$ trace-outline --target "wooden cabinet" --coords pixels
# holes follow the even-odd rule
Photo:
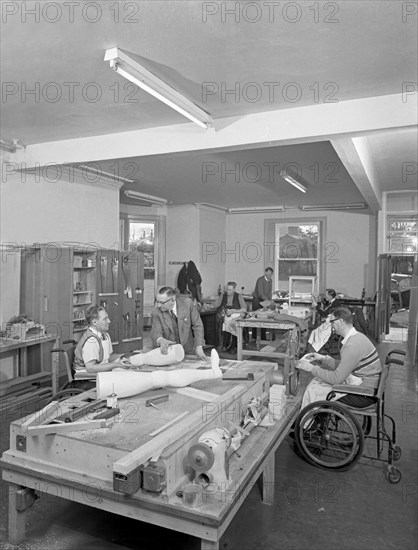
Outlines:
[[[31,318],[45,326],[47,333],[57,335],[61,341],[73,339],[78,340],[87,326],[86,311],[91,304],[104,305],[108,311],[111,322],[110,333],[115,353],[123,353],[142,348],[143,304],[143,253],[101,249],[40,245],[36,247],[22,249],[21,262],[20,313],[25,313]],[[38,362],[50,364],[50,358],[43,357]],[[64,372],[63,363],[59,371]]]

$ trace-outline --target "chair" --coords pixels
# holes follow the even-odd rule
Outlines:
[[[385,412],[385,389],[391,364],[403,365],[403,361],[392,357],[396,354],[406,356],[405,352],[400,350],[392,350],[386,357],[379,380],[377,389],[360,386],[336,385],[328,395],[327,400],[311,403],[300,412],[295,422],[295,442],[302,457],[310,463],[321,468],[342,471],[347,470],[354,466],[362,456],[387,463],[386,472],[386,479],[391,483],[399,483],[401,476],[400,470],[393,465],[393,461],[399,460],[401,456],[401,449],[396,444],[396,427],[394,419]],[[366,408],[356,408],[333,400],[337,391],[345,394],[369,396],[374,398],[374,403]],[[364,443],[366,437],[376,440],[376,456],[369,456],[363,455]],[[376,436],[370,436],[372,420],[373,416],[376,420],[375,425]],[[382,458],[382,454],[384,441],[388,444],[387,459]],[[389,434],[385,424],[386,419],[391,420],[391,434]],[[358,417],[362,418],[362,425],[360,425]]]
[[[71,344],[71,346],[64,348],[55,348],[51,350],[51,353],[62,353],[63,355],[67,376],[67,380],[60,389],[48,402],[49,403],[53,401],[60,401],[81,393],[89,389],[90,389],[87,384],[93,388],[94,384],[85,380],[75,380],[75,371],[73,367],[74,356],[77,343],[75,340],[67,340],[62,342],[63,345]]]

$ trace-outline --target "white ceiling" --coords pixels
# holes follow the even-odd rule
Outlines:
[[[152,1],[119,2],[119,22],[116,17],[115,2],[100,2],[100,12],[74,4],[73,22],[68,8],[62,4],[60,13],[52,2],[26,2],[28,8],[39,9],[39,23],[30,15],[24,15],[22,6],[3,23],[1,64],[3,85],[1,139],[20,139],[29,151],[34,144],[115,134],[148,128],[183,125],[186,119],[114,73],[103,60],[105,49],[117,46],[134,56],[151,70],[210,113],[216,121],[232,117],[245,118],[252,114],[313,106],[319,108],[350,100],[400,94],[405,83],[417,84],[417,16],[405,14],[405,2],[391,1],[298,2],[273,4],[249,2]],[[254,147],[250,145],[216,150],[184,151],[180,153],[111,157],[101,161],[104,170],[117,161],[121,174],[137,181],[131,188],[147,193],[162,196],[175,203],[207,202],[230,207],[279,204],[295,205],[361,201],[363,196],[354,173],[345,168],[331,143],[333,136],[318,138],[315,143],[286,141]],[[367,137],[368,149],[381,190],[412,188],[417,178],[402,179],[402,163],[417,163],[417,126],[400,127],[360,133]],[[309,192],[303,195],[281,179],[276,170],[273,177],[265,163],[297,163]],[[231,175],[222,178],[222,168],[238,167],[238,181]],[[206,178],[201,174],[208,167],[219,172]],[[226,15],[223,10],[237,7],[236,15]],[[409,94],[404,101],[416,102],[416,94]],[[236,90],[236,94],[222,94],[223,89]],[[39,89],[39,97],[24,92]],[[212,91],[205,99],[204,90]]]

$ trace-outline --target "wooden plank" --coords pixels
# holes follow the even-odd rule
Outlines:
[[[219,394],[209,392],[195,388],[189,387],[182,388],[170,388],[173,392],[204,401],[211,402],[219,397]]]
[[[51,420],[56,416],[62,413],[62,403],[55,401],[47,405],[42,409],[38,411],[25,420],[21,425],[21,429],[26,432],[29,427],[35,425],[44,424]]]
[[[16,389],[20,386],[29,386],[36,382],[41,382],[46,381],[51,379],[51,374],[47,372],[42,371],[42,372],[27,376],[28,377],[19,377],[9,380],[3,381],[0,385],[0,397]]]
[[[54,424],[50,424],[34,426],[29,426],[27,430],[28,434],[32,436],[54,434],[70,433],[71,432],[88,430],[100,428],[105,428],[107,424],[106,420],[94,420],[90,421],[74,422],[68,423]]]
[[[149,434],[152,438],[169,427],[180,420],[180,419],[189,414],[190,414],[189,411],[185,411],[170,421],[153,432]]]
[[[151,457],[157,454],[170,444],[176,441],[181,436],[198,426],[202,424],[202,411],[198,410],[187,419],[171,429],[168,433],[159,434],[156,438],[124,456],[113,464],[113,471],[120,474],[126,475],[143,464]],[[238,398],[246,388],[243,385],[239,385],[219,397],[213,401],[214,406],[226,403],[231,402]]]

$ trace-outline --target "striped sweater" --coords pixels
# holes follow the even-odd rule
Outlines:
[[[328,356],[323,357],[324,368],[315,366],[311,372],[314,376],[331,385],[342,384],[351,373],[363,380],[361,385],[373,388],[377,388],[379,380],[379,376],[382,369],[381,363],[376,349],[372,342],[364,334],[357,332],[353,327],[343,341],[340,361],[334,359]]]

